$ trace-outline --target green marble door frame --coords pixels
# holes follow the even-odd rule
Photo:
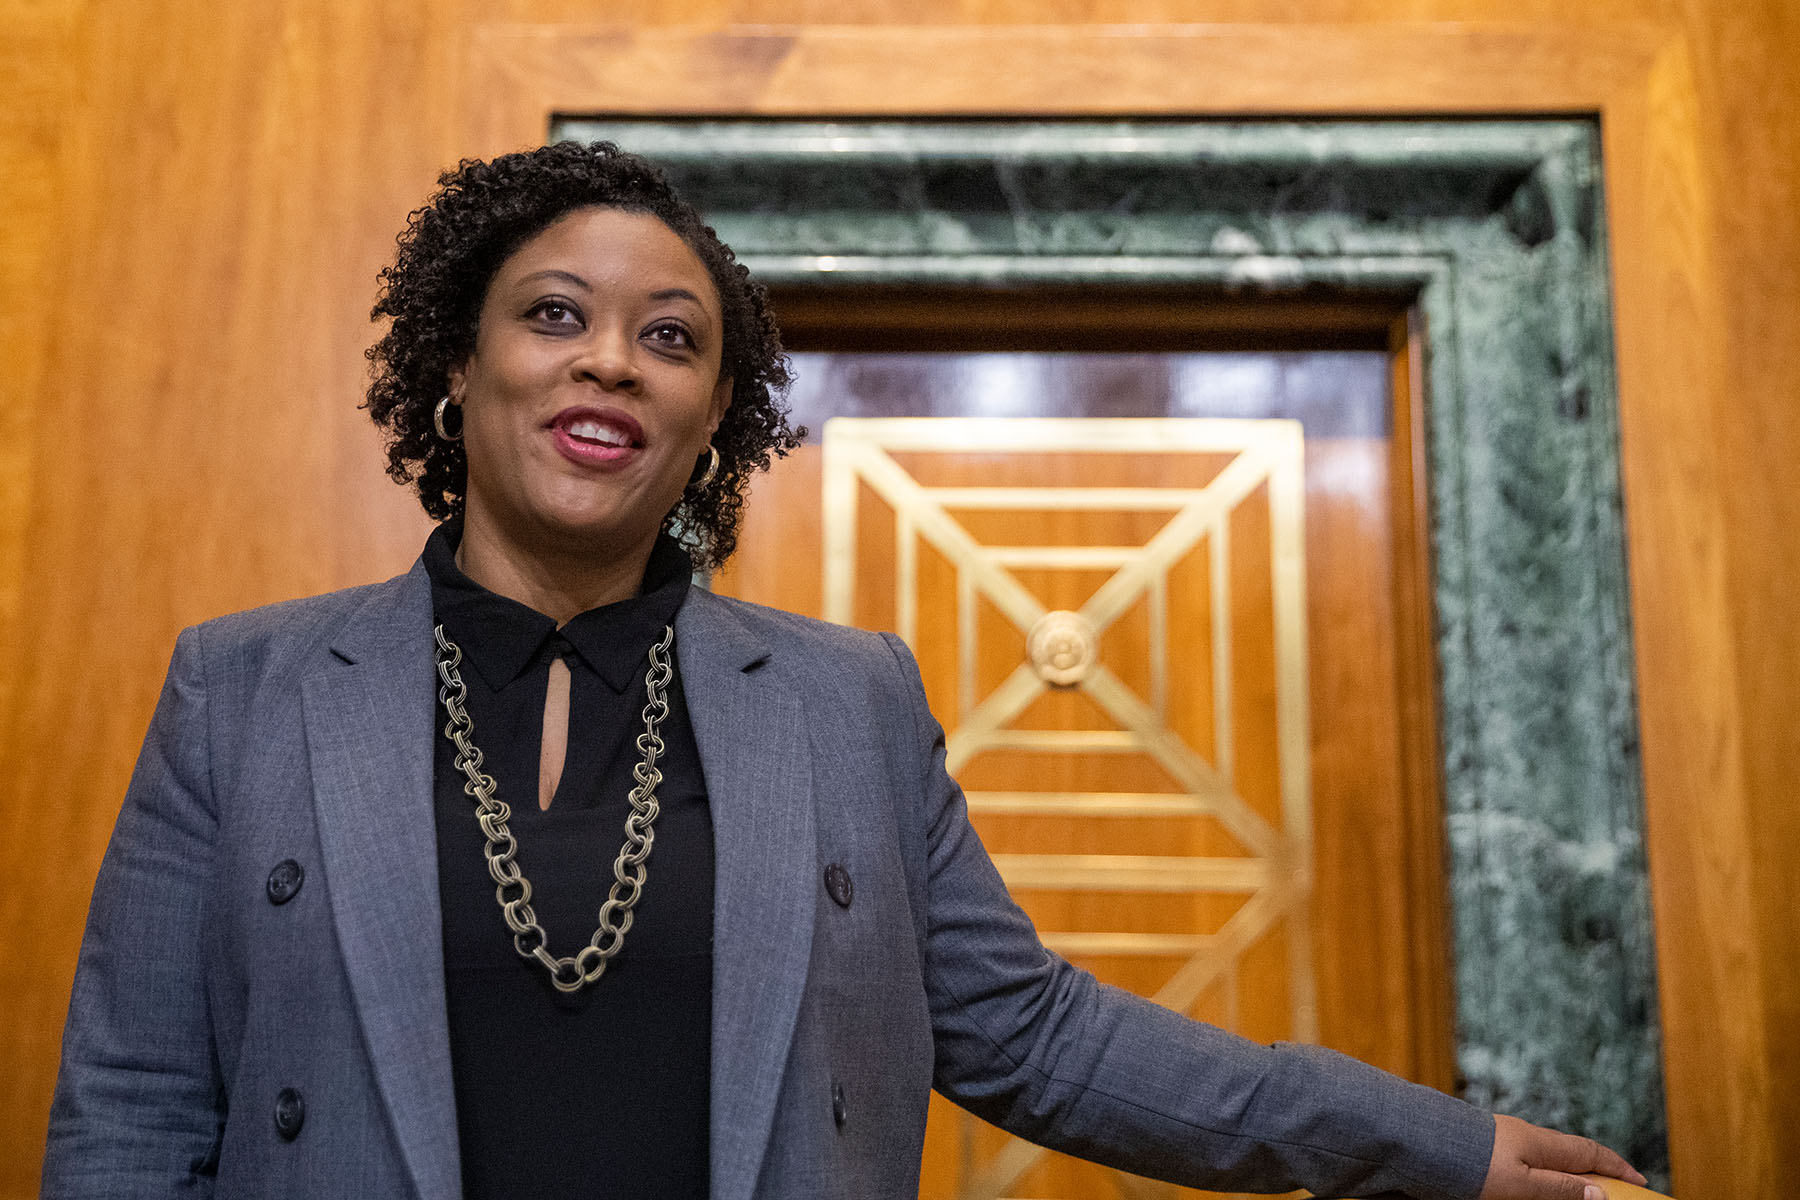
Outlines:
[[[1183,286],[1211,295],[1396,297],[1418,308],[1426,335],[1428,478],[1459,1064],[1470,1100],[1599,1138],[1666,1180],[1667,1151],[1620,488],[1620,456],[1599,130],[1595,121],[915,122],[668,121],[560,119],[553,136],[610,139],[659,161],[759,279],[780,285]]]

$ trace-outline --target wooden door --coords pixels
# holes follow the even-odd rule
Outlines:
[[[1231,397],[1232,370],[1305,356],[972,354],[799,355],[796,401],[815,436],[762,482],[749,506],[740,555],[715,585],[746,598],[900,634],[914,650],[976,828],[1048,945],[1106,981],[1258,1040],[1321,1041],[1427,1083],[1449,1083],[1442,961],[1442,870],[1407,807],[1418,747],[1409,743],[1402,564],[1397,561],[1396,428],[1387,364],[1358,362],[1362,388],[1317,386],[1280,416],[1269,395]],[[1192,1195],[1030,1147],[934,1098],[921,1195],[956,1199]],[[1168,416],[1251,407],[1263,416]]]

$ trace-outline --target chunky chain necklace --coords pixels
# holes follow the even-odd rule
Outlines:
[[[649,651],[650,666],[645,677],[648,699],[642,714],[644,729],[636,741],[643,758],[633,769],[636,785],[629,794],[631,810],[625,821],[625,837],[613,868],[615,880],[599,912],[598,926],[589,943],[573,956],[557,958],[548,951],[548,939],[530,904],[532,888],[514,861],[518,843],[507,827],[511,807],[495,797],[495,779],[481,771],[483,756],[472,740],[473,726],[465,708],[466,688],[458,669],[463,653],[438,624],[434,630],[438,650],[439,698],[449,718],[443,732],[456,748],[455,766],[466,778],[463,790],[476,802],[476,816],[486,839],[484,853],[497,898],[517,952],[544,965],[558,991],[572,994],[598,981],[623,944],[647,876],[646,861],[654,844],[653,825],[660,809],[654,792],[663,777],[656,764],[666,747],[657,730],[669,712],[665,692],[674,672],[668,653],[674,638],[673,626],[666,626],[662,638]]]

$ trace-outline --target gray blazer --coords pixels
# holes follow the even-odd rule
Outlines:
[[[1260,1047],[1100,983],[1043,949],[972,832],[910,654],[899,641],[695,592],[678,615],[676,651],[715,821],[717,851],[711,1103],[711,1200],[899,1200],[914,1197],[931,1088],[1024,1138],[1154,1177],[1216,1188],[1474,1197],[1491,1150],[1492,1118],[1466,1104],[1314,1047]],[[458,1200],[459,1160],[445,1009],[432,781],[436,719],[429,582],[421,564],[392,581],[224,617],[183,631],[96,886],[71,1003],[42,1179],[46,1197],[209,1195]],[[855,888],[848,908],[828,898],[823,869],[844,865]],[[271,870],[290,859],[304,874],[289,898]]]

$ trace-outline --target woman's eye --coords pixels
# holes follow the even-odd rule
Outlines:
[[[694,346],[693,336],[685,327],[677,323],[665,322],[652,327],[648,332],[651,339],[667,347],[690,349]]]
[[[582,322],[580,314],[572,305],[559,301],[542,301],[529,310],[528,315],[551,324],[564,325],[578,325]]]

